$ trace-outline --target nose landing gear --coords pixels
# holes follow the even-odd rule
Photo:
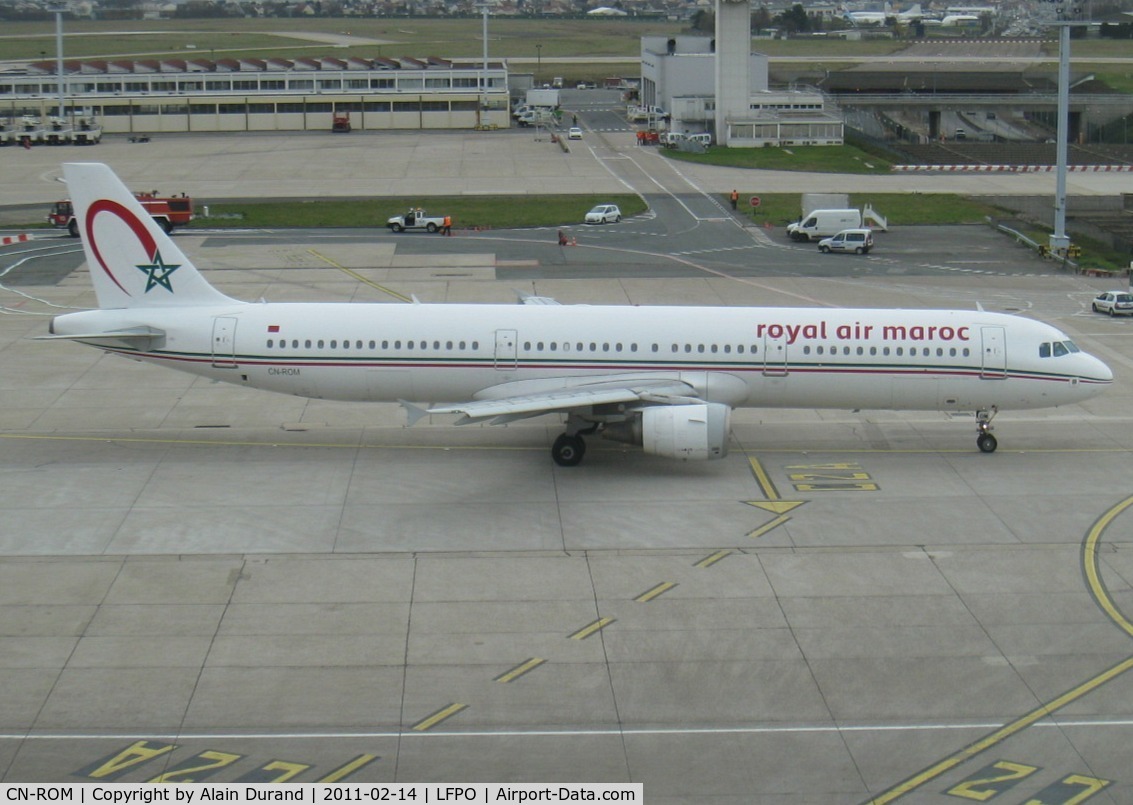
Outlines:
[[[998,443],[996,437],[991,433],[992,427],[991,422],[998,410],[994,405],[990,410],[980,410],[976,412],[977,426],[977,445],[980,451],[986,453],[992,453],[997,449]]]

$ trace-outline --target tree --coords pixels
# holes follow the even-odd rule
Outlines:
[[[772,17],[769,10],[766,6],[762,5],[756,9],[752,15],[751,22],[751,28],[753,33],[760,33],[771,26],[772,22]]]
[[[782,13],[776,20],[780,27],[789,33],[801,33],[810,31],[810,20],[804,8],[801,4],[796,3],[788,10]]]
[[[706,9],[698,9],[690,19],[690,24],[693,31],[704,33],[714,33],[715,29],[715,13]]]

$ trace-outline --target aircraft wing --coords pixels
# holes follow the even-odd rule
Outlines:
[[[522,390],[512,395],[502,394],[509,384],[480,392],[481,399],[460,403],[423,408],[401,401],[409,414],[409,425],[413,424],[426,414],[463,414],[455,424],[460,425],[488,421],[492,424],[501,424],[549,413],[570,411],[574,409],[606,404],[649,402],[664,404],[686,404],[699,401],[694,389],[683,381],[661,378],[646,378],[636,379],[623,377],[617,380],[565,387],[561,380],[549,381],[544,389],[533,388],[531,384],[525,383]]]

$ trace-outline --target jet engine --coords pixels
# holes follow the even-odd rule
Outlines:
[[[603,438],[641,446],[646,453],[687,460],[720,459],[727,455],[730,426],[731,407],[718,403],[697,404],[648,407],[635,412],[624,422],[607,424],[601,432]]]

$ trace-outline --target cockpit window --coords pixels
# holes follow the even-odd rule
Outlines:
[[[1057,357],[1064,356],[1068,354],[1080,352],[1080,349],[1071,341],[1066,341],[1049,343],[1049,342],[1041,343],[1039,350],[1040,358]]]

